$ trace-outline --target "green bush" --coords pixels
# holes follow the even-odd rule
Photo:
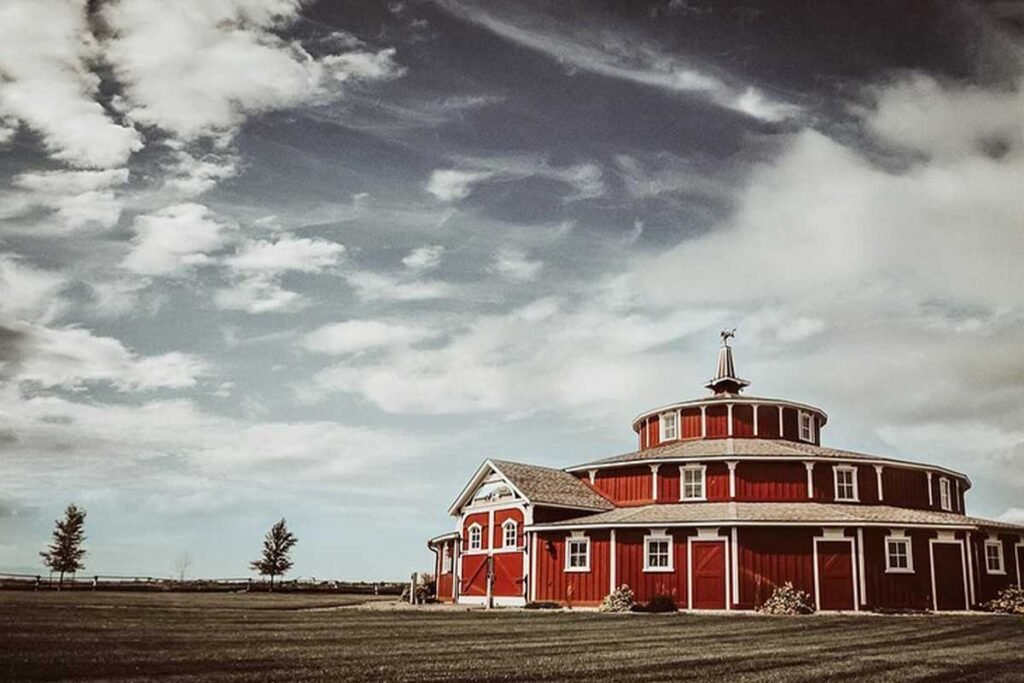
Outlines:
[[[983,608],[989,611],[995,612],[1024,615],[1024,590],[1017,587],[1009,587],[999,592],[997,597],[983,605]]]
[[[678,608],[673,598],[668,595],[661,594],[653,596],[646,604],[635,606],[633,611],[647,613],[662,613],[677,612]]]
[[[795,588],[791,582],[786,582],[781,586],[777,587],[769,598],[762,605],[757,608],[758,612],[763,614],[784,615],[797,615],[814,613],[815,609],[809,595],[805,592]]]
[[[635,607],[635,599],[634,594],[628,585],[624,584],[614,590],[606,596],[599,607],[599,611],[616,613],[629,612]]]

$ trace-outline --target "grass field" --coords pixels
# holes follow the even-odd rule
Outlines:
[[[346,680],[391,681],[436,680],[461,681],[530,680],[558,681],[771,680],[1024,681],[1024,618],[988,616],[893,617],[864,616],[819,616],[796,618],[712,615],[605,615],[586,613],[504,611],[331,609],[368,599],[364,596],[65,593],[0,593],[0,680],[113,680],[238,681]]]

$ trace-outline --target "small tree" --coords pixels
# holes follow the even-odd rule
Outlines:
[[[179,583],[183,583],[192,565],[192,555],[187,551],[183,551],[175,558],[174,567],[175,575]]]
[[[87,512],[70,503],[66,509],[64,518],[55,520],[55,527],[52,540],[48,549],[39,553],[44,563],[51,571],[59,572],[58,590],[61,589],[65,573],[75,573],[85,567],[83,559],[87,552],[81,547],[85,539],[84,530],[84,520]]]
[[[298,540],[286,527],[286,521],[282,517],[268,532],[264,538],[262,557],[250,563],[252,568],[262,575],[270,576],[270,590],[273,591],[274,580],[275,576],[282,576],[292,567],[293,563],[289,557],[289,553]]]

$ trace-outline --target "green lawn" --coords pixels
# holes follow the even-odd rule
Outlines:
[[[388,681],[437,680],[658,681],[680,679],[783,681],[823,680],[1024,681],[1024,618],[992,616],[875,617],[818,616],[797,618],[702,615],[618,615],[508,611],[407,611],[319,609],[367,599],[359,596],[62,593],[0,593],[0,680],[243,680],[288,681],[305,679]]]

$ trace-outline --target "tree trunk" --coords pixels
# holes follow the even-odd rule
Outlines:
[[[58,592],[62,591],[62,586],[64,574],[63,570],[62,572],[61,570],[59,574],[58,588]]]
[[[270,581],[269,592],[273,593],[274,585],[274,574],[270,574]]]

